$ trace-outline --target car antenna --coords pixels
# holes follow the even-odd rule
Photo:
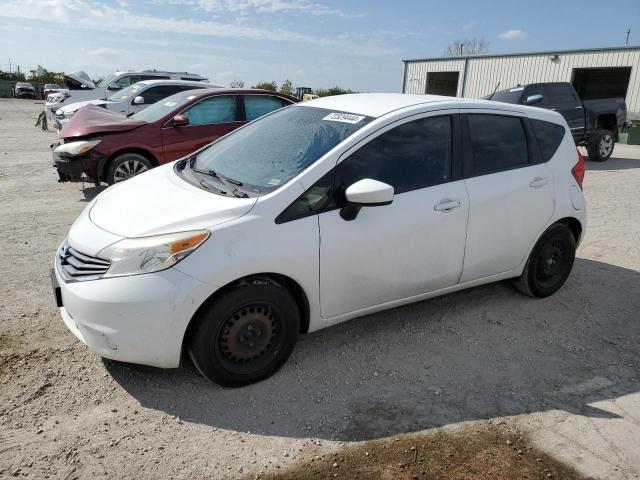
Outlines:
[[[493,100],[492,99],[498,88],[500,84],[500,81],[497,82],[499,83],[497,83],[495,88],[494,89],[494,90],[489,98],[489,100]]]

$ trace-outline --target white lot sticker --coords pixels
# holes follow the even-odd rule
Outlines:
[[[191,95],[187,97],[187,100],[191,100],[197,97],[195,95]]]
[[[511,92],[521,91],[525,88],[523,87],[515,87],[517,88],[513,88],[508,91]]]
[[[353,114],[335,112],[330,114],[323,118],[323,120],[341,122],[346,123],[355,124],[359,122],[366,117]]]
[[[167,102],[163,105],[170,107],[172,107],[176,105],[178,104],[175,102]]]
[[[270,185],[275,186],[279,185],[281,181],[278,179],[272,179],[267,183]]]

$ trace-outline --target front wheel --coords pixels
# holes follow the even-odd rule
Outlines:
[[[565,224],[554,224],[542,235],[534,247],[528,259],[522,274],[515,282],[516,287],[523,293],[533,297],[545,297],[551,295],[561,288],[571,272],[575,258],[576,241],[570,229]]]
[[[127,153],[120,155],[113,160],[108,168],[106,181],[110,185],[126,180],[147,171],[153,167],[152,163],[144,156],[134,153]]]
[[[187,349],[192,361],[200,373],[210,380],[221,385],[234,387],[254,383],[271,375],[283,365],[293,351],[297,339],[300,326],[300,314],[296,303],[287,289],[270,279],[255,279],[234,287],[204,309],[190,337]]]
[[[590,160],[601,162],[605,161],[611,157],[614,147],[614,138],[612,132],[604,129],[598,129],[596,132],[588,148],[588,155]]]

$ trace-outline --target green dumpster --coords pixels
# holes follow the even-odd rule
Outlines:
[[[640,120],[632,120],[628,122],[627,129],[628,136],[627,137],[627,144],[636,145],[640,145]]]

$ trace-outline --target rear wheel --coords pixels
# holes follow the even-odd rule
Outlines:
[[[596,132],[588,148],[588,155],[590,160],[602,162],[610,158],[613,152],[614,146],[614,137],[611,131],[603,129],[596,130]]]
[[[201,374],[210,380],[223,386],[240,386],[256,382],[270,376],[282,366],[293,351],[297,339],[300,326],[300,315],[296,302],[286,289],[270,279],[256,279],[235,287],[216,300],[203,311],[189,340],[188,351],[194,364]]]
[[[110,185],[126,180],[146,171],[147,171],[153,167],[152,163],[145,157],[139,154],[133,153],[125,153],[115,158],[111,163],[108,169],[106,181]]]
[[[523,293],[535,297],[545,297],[551,295],[561,288],[571,272],[575,257],[576,242],[572,232],[565,224],[554,224],[543,234],[534,247],[526,264],[523,273],[515,282],[516,287]]]

